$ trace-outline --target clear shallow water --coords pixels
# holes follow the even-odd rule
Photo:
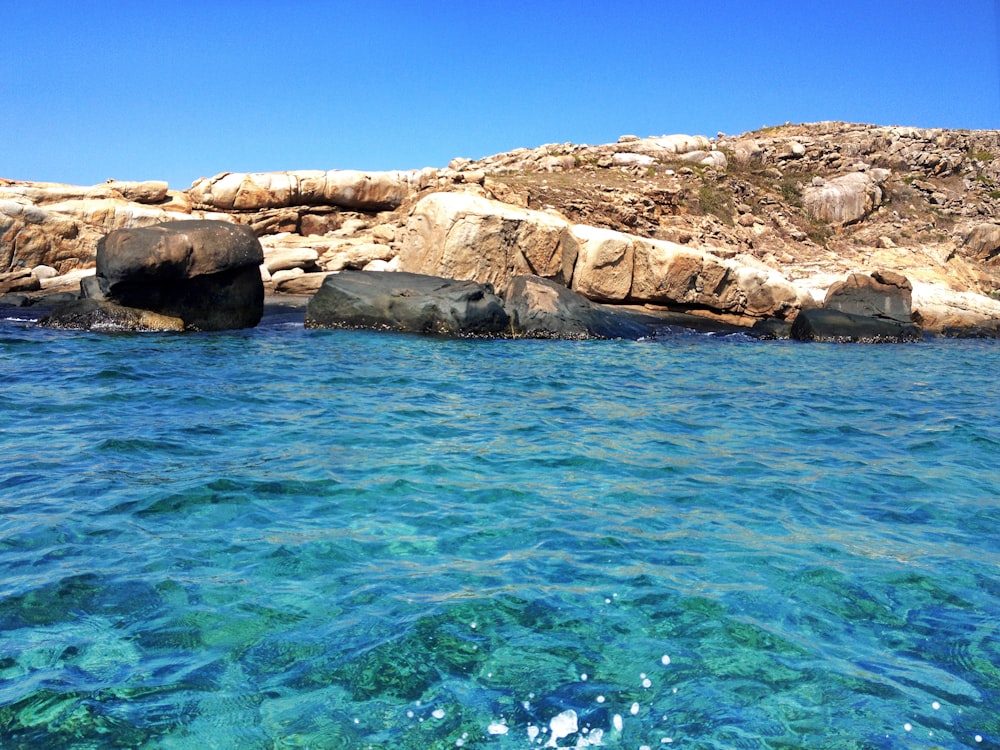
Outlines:
[[[810,748],[995,747],[1000,740],[1000,432],[995,387],[1000,348],[995,342],[933,342],[904,346],[825,346],[693,336],[646,342],[457,341],[274,325],[228,334],[108,336],[42,331],[11,321],[1,324],[0,479],[0,748],[496,748],[565,747]]]

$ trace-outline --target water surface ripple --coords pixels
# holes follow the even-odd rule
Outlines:
[[[0,422],[0,746],[7,748],[434,748],[621,747],[758,748],[991,747],[1000,742],[1000,471],[1000,430],[994,390],[1000,350],[995,342],[928,342],[907,346],[823,346],[690,335],[643,342],[459,341],[273,325],[238,333],[103,336],[46,332],[10,320],[0,325],[0,364],[5,372]]]

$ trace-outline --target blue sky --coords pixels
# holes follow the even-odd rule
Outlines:
[[[0,50],[0,178],[90,184],[114,180],[166,179],[174,189],[222,171],[272,171],[296,169],[404,169],[446,165],[454,156],[475,157],[552,142],[607,143],[621,135],[738,133],[778,123],[830,120],[973,129],[1000,129],[1000,0],[730,1],[516,2],[241,0],[173,0],[166,2],[103,0],[3,0],[3,39]]]

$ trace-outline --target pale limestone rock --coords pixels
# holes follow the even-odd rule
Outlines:
[[[612,155],[612,164],[616,166],[630,166],[647,167],[655,164],[655,158],[651,155],[631,153],[617,152]]]
[[[630,298],[638,302],[691,306],[734,315],[784,317],[799,304],[800,294],[796,287],[775,270],[747,266],[706,253],[664,241],[641,240],[637,238],[635,249],[635,267]]]
[[[844,226],[861,220],[882,203],[884,195],[881,186],[886,176],[886,170],[872,170],[868,172],[855,172],[807,186],[803,192],[803,204],[816,218],[834,224]]]
[[[379,259],[372,260],[361,269],[365,271],[390,272],[394,272],[399,270],[399,264],[398,257],[393,257],[392,259],[387,261]]]
[[[56,183],[16,183],[0,185],[0,199],[21,197],[36,205],[44,205],[75,200],[124,200],[128,202],[159,204],[168,199],[168,184],[162,181],[132,182],[110,180],[104,184],[92,186],[79,186]]]
[[[331,205],[360,210],[380,210],[396,208],[409,196],[435,179],[438,172],[424,170],[369,172],[350,170],[304,171],[265,173],[225,173],[196,181],[187,192],[196,204],[222,210],[256,210],[303,205]]]
[[[533,274],[565,284],[570,281],[578,250],[568,222],[545,212],[526,210],[476,196],[452,193],[433,193],[419,200],[411,212],[399,256],[400,270],[459,279],[491,283],[500,293],[514,275]]]
[[[667,152],[678,154],[687,153],[693,151],[709,151],[711,148],[711,141],[706,137],[701,135],[693,136],[682,134],[668,135],[646,139],[652,144]]]
[[[86,279],[94,276],[96,272],[96,268],[79,268],[64,274],[57,275],[50,278],[45,278],[41,279],[41,288],[47,293],[52,293],[64,291],[69,291],[78,292],[81,287],[81,283]]]
[[[571,288],[589,299],[599,301],[625,301],[631,293],[635,246],[634,237],[616,231],[578,224],[571,227],[579,247]]]
[[[57,276],[58,274],[56,269],[46,265],[39,265],[30,270],[32,274],[41,281],[47,280]]]
[[[393,225],[387,224],[381,224],[371,228],[370,233],[373,241],[377,243],[388,245],[395,241],[397,228]]]
[[[339,249],[326,252],[321,259],[321,265],[325,271],[356,270],[362,269],[374,260],[388,262],[396,255],[395,250],[387,245],[376,243],[357,242],[342,244]]]
[[[304,270],[315,266],[319,258],[318,252],[314,248],[302,247],[300,248],[293,248],[265,250],[264,257],[264,265],[272,276],[279,271],[297,268]]]
[[[972,292],[956,291],[940,285],[926,283],[919,281],[912,281],[912,305],[915,318],[919,319],[924,329],[933,332],[939,332],[948,327],[988,326],[1000,319],[1000,301]]]
[[[727,169],[728,163],[726,155],[720,151],[706,151],[699,150],[678,154],[678,159],[687,163],[691,163],[703,166],[714,167],[721,170]]]
[[[1000,255],[1000,224],[986,223],[981,223],[972,228],[966,235],[963,243],[964,251],[969,255],[977,259],[985,261],[996,261]]]
[[[274,281],[274,288],[276,293],[284,294],[310,296],[316,293],[322,284],[328,274],[323,272],[321,273],[302,273],[280,278]]]
[[[126,200],[139,203],[156,204],[161,203],[168,199],[168,183],[164,181],[141,181],[143,182],[109,180],[107,186],[118,193]]]

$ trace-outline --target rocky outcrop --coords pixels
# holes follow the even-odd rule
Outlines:
[[[261,241],[266,259],[260,270],[268,292],[308,293],[331,271],[398,268],[490,282],[501,290],[518,274],[538,274],[600,302],[655,304],[744,323],[770,316],[791,320],[800,308],[822,304],[829,287],[851,274],[890,271],[905,275],[914,285],[912,308],[926,330],[952,329],[960,320],[980,329],[995,319],[992,296],[1000,292],[1000,132],[905,128],[828,122],[770,127],[733,137],[689,135],[625,136],[604,145],[552,144],[476,159],[455,159],[447,169],[369,173],[344,170],[225,174],[196,182],[188,191],[169,190],[163,182],[110,182],[90,187],[0,180],[0,273],[18,273],[12,284],[35,286],[26,270],[48,265],[58,275],[23,293],[29,301],[67,288],[71,272],[95,267],[97,241],[108,232],[174,220],[216,219],[248,226]]]
[[[903,323],[912,323],[912,284],[902,275],[892,272],[875,272],[871,274],[853,273],[845,280],[834,284],[828,289],[824,302],[824,308],[857,315],[890,319]]]
[[[858,222],[868,215],[883,202],[884,194],[882,187],[889,175],[888,169],[873,169],[865,172],[857,172],[836,177],[828,180],[816,177],[804,191],[803,200],[806,209],[819,220],[837,226],[844,226]]]
[[[1000,263],[1000,224],[988,223],[981,223],[972,227],[963,239],[963,252],[977,260],[989,263]]]
[[[536,338],[581,339],[597,338],[604,339],[636,339],[653,334],[653,326],[640,322],[626,311],[595,303],[555,282],[535,276],[515,276],[506,289],[505,303],[514,335]]]
[[[437,170],[366,172],[350,170],[333,170],[329,171],[301,171],[270,173],[225,173],[196,181],[188,191],[192,201],[200,207],[224,211],[253,211],[294,206],[322,205],[369,211],[390,210],[396,208],[408,197],[437,178]]]
[[[308,304],[305,321],[306,328],[327,328],[370,329],[454,336],[494,336],[509,333],[509,320],[502,301],[493,292],[493,288],[487,284],[408,273],[387,273],[346,271],[328,276]]]
[[[538,211],[530,211],[472,195],[452,193],[433,193],[421,199],[411,210],[398,260],[400,270],[443,277],[473,280],[491,285],[502,292],[513,277],[526,274],[541,276],[565,285],[570,283],[578,251],[577,242],[566,219]]]
[[[188,329],[218,330],[256,326],[262,316],[264,292],[259,269],[263,259],[260,243],[247,227],[216,221],[184,221],[165,223],[146,228],[116,230],[101,240],[97,253],[97,272],[93,283],[84,287],[89,296],[105,297],[124,307],[136,308],[182,319]]]
[[[117,229],[146,226],[167,221],[191,218],[229,218],[191,211],[190,204],[177,193],[170,193],[164,182],[122,182],[114,181],[91,187],[84,187],[45,183],[25,183],[0,180],[0,271],[26,269],[46,264],[62,274],[84,267],[92,268],[96,260],[96,246],[102,236]]]
[[[879,318],[849,313],[831,309],[808,309],[802,311],[793,322],[790,333],[792,339],[807,341],[867,343],[893,343],[920,341],[922,334],[918,327],[910,323],[904,323],[888,318]]]
[[[545,212],[526,210],[473,196],[439,193],[425,197],[412,209],[405,242],[397,260],[403,270],[490,283],[503,291],[514,276],[534,275],[560,283],[593,300],[618,303],[655,304],[712,311],[723,315],[785,317],[795,309],[800,293],[777,272],[761,265],[745,266],[736,261],[723,259],[703,250],[581,225],[570,225],[565,219]]]
[[[0,294],[37,291],[41,289],[41,281],[31,269],[23,270],[0,274]]]

